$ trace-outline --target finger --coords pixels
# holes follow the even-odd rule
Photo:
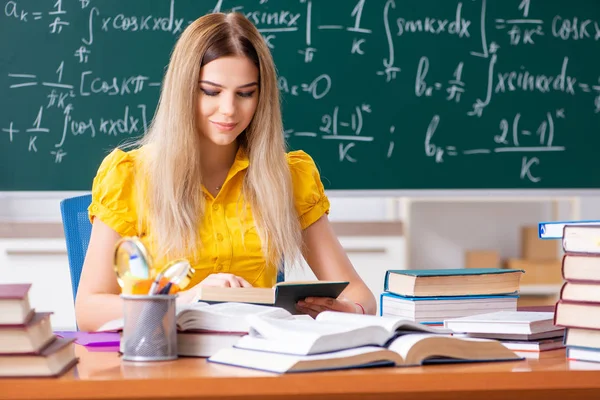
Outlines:
[[[298,303],[299,306],[316,313],[320,313],[320,312],[329,310],[328,306],[324,306],[319,304],[312,304],[300,301]]]
[[[243,278],[242,277],[236,276],[237,280],[241,287],[252,287],[252,285],[247,281]]]
[[[238,277],[237,277],[233,275],[228,275],[230,276],[225,277],[226,281],[230,284],[227,286],[234,288],[238,288],[242,287],[241,283],[238,281]]]
[[[314,319],[318,314],[318,312],[312,310],[302,306],[296,305],[296,310],[301,313],[304,314],[306,314],[310,316]]]
[[[304,300],[307,304],[312,305],[312,304],[322,306],[329,308],[333,307],[336,301],[336,300],[332,298],[322,297],[309,297]]]

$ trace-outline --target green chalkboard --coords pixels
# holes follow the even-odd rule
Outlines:
[[[259,28],[273,51],[283,98],[284,126],[290,149],[304,149],[316,159],[327,190],[481,189],[575,189],[600,188],[600,56],[600,2],[585,0],[461,0],[44,0],[1,1],[0,18],[0,191],[89,190],[99,163],[112,148],[142,133],[154,114],[162,77],[171,49],[183,28],[198,16],[216,10],[235,10],[245,13]]]

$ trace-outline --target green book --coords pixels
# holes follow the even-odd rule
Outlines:
[[[524,270],[489,268],[480,268],[476,269],[466,268],[454,269],[388,270],[385,275],[384,286],[384,291],[405,297],[430,297],[453,296],[513,294],[518,292],[521,276]]]

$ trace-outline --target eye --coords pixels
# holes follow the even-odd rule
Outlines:
[[[250,91],[252,92],[239,92],[238,95],[243,98],[250,98],[254,96],[255,91]]]
[[[201,88],[201,90],[205,95],[210,96],[216,96],[220,93],[216,91],[212,91],[202,88]]]

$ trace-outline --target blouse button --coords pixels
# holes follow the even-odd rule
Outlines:
[[[219,205],[217,204],[213,204],[213,205],[212,207],[214,211],[218,211],[219,207]]]
[[[215,268],[216,271],[221,271],[223,268],[222,264],[218,264]]]
[[[222,234],[221,233],[217,233],[217,240],[219,241],[223,241],[224,238]]]

